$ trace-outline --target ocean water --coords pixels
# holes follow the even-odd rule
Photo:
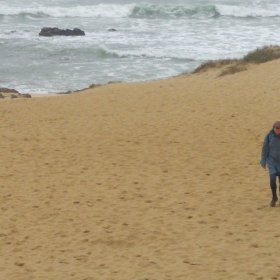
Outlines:
[[[0,87],[15,88],[21,92],[38,93],[49,93],[80,89],[93,84],[102,84],[112,81],[144,81],[164,78],[191,71],[205,61],[224,58],[239,58],[252,50],[265,45],[280,44],[280,36],[278,31],[280,26],[280,6],[278,0],[184,0],[169,1],[165,0],[111,0],[107,1],[95,0],[0,0]],[[76,27],[85,31],[86,37],[38,37],[41,28],[46,26],[72,29]],[[117,32],[109,32],[109,28],[115,28]]]

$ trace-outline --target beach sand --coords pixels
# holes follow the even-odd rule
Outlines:
[[[219,77],[219,69],[152,82],[111,84],[75,94],[51,97],[11,100],[5,99],[0,101],[1,136],[0,193],[1,220],[0,225],[0,279],[11,280],[65,279],[70,280],[115,280],[257,279],[280,279],[280,266],[278,262],[280,249],[280,233],[278,228],[280,207],[269,208],[270,194],[267,172],[259,166],[260,154],[263,139],[275,120],[279,120],[280,88],[279,70],[280,61],[276,60],[260,65],[250,66],[247,71]]]

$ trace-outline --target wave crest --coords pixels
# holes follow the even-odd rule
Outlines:
[[[3,4],[0,4],[0,17],[10,16],[11,17],[29,17],[34,18],[53,17],[58,18],[71,17],[92,18],[96,17],[115,18],[146,18],[150,19],[159,18],[163,18],[170,19],[195,17],[202,18],[207,18],[223,16],[234,17],[275,17],[280,16],[280,8],[272,6],[269,6],[265,8],[258,6],[248,7],[244,6],[222,5],[199,5],[195,6],[179,5],[134,4],[119,5],[115,4],[103,4],[83,6],[67,7],[51,6],[53,7],[44,7],[28,8],[4,6]]]
[[[161,5],[163,6],[155,5],[139,5],[134,7],[129,17],[140,18],[183,18],[199,16],[204,17],[216,17],[220,15],[214,5],[205,6],[189,7],[183,6]]]
[[[70,56],[73,60],[73,58],[82,57],[86,59],[114,59],[153,59],[177,60],[181,62],[192,62],[196,60],[189,58],[182,54],[175,54],[171,55],[166,53],[165,51],[161,52],[155,51],[154,53],[151,49],[134,51],[132,50],[111,50],[104,46],[97,46],[93,47],[91,46],[75,48],[77,47],[63,47],[63,46],[53,49],[47,45],[36,45],[34,51],[39,53],[43,52],[47,52],[49,57],[60,57],[62,60],[65,59],[67,60]],[[50,38],[43,38],[42,41],[48,41]],[[56,44],[54,41],[50,44]]]
[[[192,7],[173,5],[163,5],[141,4],[128,4],[124,5],[104,4],[97,4],[99,5],[68,7],[48,7],[26,8],[4,7],[0,5],[0,16],[35,17],[33,18],[48,17],[54,17],[58,18],[69,17],[97,17],[120,18],[130,17],[131,18],[179,18],[199,16],[213,17],[220,15],[214,5],[206,6],[198,6]]]

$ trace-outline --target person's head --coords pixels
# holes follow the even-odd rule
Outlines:
[[[280,121],[276,121],[273,125],[273,129],[275,134],[280,135]]]

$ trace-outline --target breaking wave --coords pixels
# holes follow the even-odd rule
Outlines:
[[[57,18],[70,17],[79,17],[92,18],[96,17],[119,18],[146,18],[150,19],[159,18],[165,18],[170,19],[194,17],[218,17],[222,16],[237,17],[276,17],[280,16],[280,8],[271,6],[265,9],[265,8],[257,6],[251,7],[227,5],[203,5],[199,6],[175,5],[136,4],[117,5],[115,4],[102,4],[86,6],[64,7],[57,6],[29,8],[23,8],[7,6],[0,4],[0,17],[21,17],[36,18],[53,17]]]
[[[129,16],[137,18],[176,18],[199,17],[215,17],[220,16],[215,6],[210,5],[208,6],[198,6],[194,7],[180,6],[164,5],[160,6],[156,5],[139,5],[134,7]]]
[[[98,46],[94,47],[70,48],[72,47],[58,49],[56,50],[51,48],[47,46],[41,47],[43,46],[36,46],[36,51],[41,52],[45,52],[49,53],[49,56],[64,57],[76,57],[76,56],[80,57],[84,56],[89,59],[93,58],[102,59],[128,59],[132,58],[133,59],[137,58],[142,59],[158,59],[163,60],[161,59],[172,60],[177,60],[183,62],[190,62],[195,61],[190,58],[186,58],[183,54],[175,55],[168,55],[164,52],[156,52],[152,53],[149,49],[140,51],[123,51],[119,50],[119,51],[110,50],[105,47]]]

